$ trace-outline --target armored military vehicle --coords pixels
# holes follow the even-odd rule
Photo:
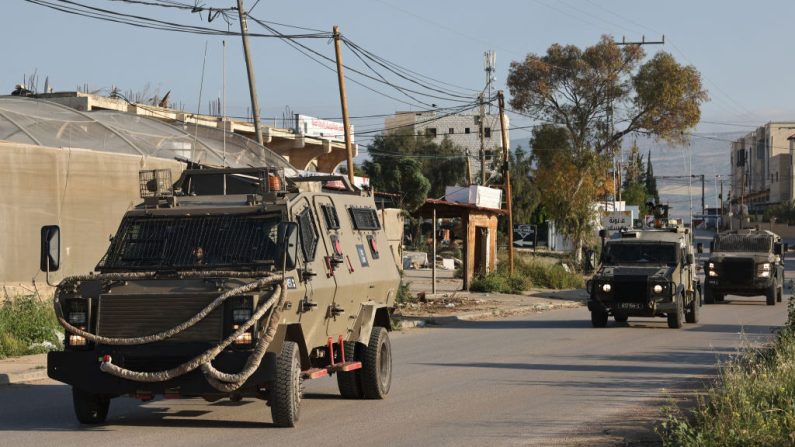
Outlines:
[[[700,304],[699,284],[696,277],[693,251],[688,230],[679,224],[667,228],[640,230],[621,230],[605,243],[602,254],[602,265],[592,279],[588,282],[589,298],[587,303],[593,327],[605,327],[611,314],[618,323],[626,323],[629,317],[666,317],[669,328],[681,328],[684,322],[697,323]]]
[[[719,233],[712,238],[710,258],[704,264],[705,283],[704,288],[704,300],[706,304],[713,304],[717,302],[723,302],[727,294],[746,296],[764,295],[768,306],[782,301],[784,276],[784,245],[780,237],[774,233],[765,230],[747,229]]]
[[[391,387],[390,311],[399,283],[399,274],[373,199],[339,176],[289,177],[281,169],[187,169],[172,186],[169,171],[150,171],[139,174],[143,204],[127,212],[94,273],[62,279],[55,292],[55,311],[66,332],[64,351],[48,355],[48,376],[72,386],[74,409],[80,423],[103,423],[112,398],[128,395],[145,401],[154,398],[202,397],[209,401],[255,397],[267,400],[276,426],[294,426],[299,418],[303,380],[337,374],[338,387],[344,398],[384,399]],[[58,227],[42,228],[42,268],[48,272],[59,269]]]

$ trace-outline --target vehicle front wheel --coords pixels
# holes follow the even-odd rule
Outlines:
[[[389,392],[391,386],[392,370],[391,344],[389,338],[388,331],[383,327],[374,327],[372,331],[368,346],[364,350],[362,357],[361,384],[361,389],[364,397],[370,399],[384,399]]]
[[[100,424],[105,422],[109,410],[110,398],[86,392],[73,387],[72,390],[74,411],[78,420],[81,424]]]
[[[783,285],[781,286],[779,286],[777,294],[777,302],[782,302],[783,298]]]
[[[302,398],[302,387],[301,368],[298,345],[294,342],[285,341],[276,363],[275,377],[270,389],[270,401],[273,423],[279,427],[294,427],[299,418],[300,406]]]
[[[359,399],[364,398],[361,385],[361,369],[347,372],[337,372],[337,379],[338,387],[342,397],[349,399]],[[353,341],[344,341],[345,357],[349,361],[361,360],[359,355],[364,345],[358,345]]]
[[[699,315],[700,300],[698,296],[694,290],[692,299],[690,303],[687,307],[685,314],[685,321],[688,323],[697,323],[699,318],[698,313]]]
[[[591,310],[591,318],[592,326],[596,328],[602,328],[606,327],[608,320],[608,313],[603,310]]]
[[[676,307],[675,311],[668,314],[667,316],[667,320],[669,328],[676,329],[683,327],[684,316],[685,318],[684,312],[683,295],[675,296],[675,301]]]
[[[766,299],[767,305],[772,306],[776,304],[777,293],[778,291],[777,286],[776,288],[775,284],[768,288],[768,289],[766,293]]]
[[[715,304],[716,300],[715,294],[710,287],[705,286],[704,289],[704,303],[707,304]]]

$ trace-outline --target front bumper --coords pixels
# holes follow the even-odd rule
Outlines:
[[[731,283],[720,277],[705,277],[705,285],[710,288],[714,293],[743,295],[750,296],[754,295],[765,294],[769,288],[775,284],[775,278],[771,277],[763,278],[756,278],[750,281],[743,283]]]
[[[176,349],[166,350],[158,349],[156,353],[133,350],[115,350],[105,347],[84,351],[69,351],[49,352],[48,357],[48,377],[91,393],[113,396],[142,392],[154,394],[177,394],[183,396],[216,395],[222,393],[210,386],[199,368],[184,375],[165,382],[148,383],[132,381],[120,378],[100,370],[100,360],[103,355],[111,355],[113,364],[137,371],[158,371],[177,367],[195,355],[185,355],[185,350]],[[274,376],[276,357],[274,353],[267,353],[260,366],[239,390],[242,395],[254,395],[263,385],[272,381]],[[225,351],[218,355],[212,363],[215,368],[221,371],[234,374],[242,370],[249,356],[249,351]]]

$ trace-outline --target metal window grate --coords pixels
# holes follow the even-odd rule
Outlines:
[[[219,216],[132,216],[124,219],[106,254],[100,262],[97,268],[101,270],[109,269],[196,268],[227,266],[241,266],[273,263],[278,251],[277,230],[280,218],[276,216],[234,216],[224,215]]]
[[[159,169],[157,170],[145,170],[139,171],[139,189],[141,198],[169,196],[173,195],[171,171],[167,169]]]
[[[772,247],[772,237],[765,235],[752,235],[726,234],[715,238],[714,251],[727,252],[769,252]]]
[[[357,208],[351,207],[349,210],[353,223],[355,229],[360,230],[379,230],[381,227],[378,218],[376,210],[371,208]]]
[[[340,225],[339,218],[336,209],[333,205],[324,205],[320,205],[323,212],[326,225],[327,229],[339,229]]]

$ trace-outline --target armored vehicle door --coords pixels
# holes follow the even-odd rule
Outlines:
[[[329,305],[325,311],[328,317],[327,324],[327,335],[335,337],[339,335],[347,336],[348,324],[358,311],[358,304],[362,299],[356,300],[357,295],[351,293],[357,281],[366,289],[367,278],[357,271],[353,262],[356,258],[355,249],[352,240],[353,234],[348,220],[344,221],[346,211],[344,207],[336,205],[330,196],[324,195],[316,195],[312,199],[321,229],[321,234],[319,244],[323,246],[327,257],[326,267],[336,285],[333,301]]]
[[[299,227],[299,233],[301,253],[298,257],[303,259],[301,286],[304,290],[304,297],[300,304],[300,320],[306,341],[309,346],[323,345],[325,336],[325,321],[328,317],[327,310],[332,303],[336,288],[335,278],[330,274],[327,268],[328,254],[326,250],[326,244],[320,241],[321,237],[317,216],[307,198],[301,197],[292,206],[290,212]]]

